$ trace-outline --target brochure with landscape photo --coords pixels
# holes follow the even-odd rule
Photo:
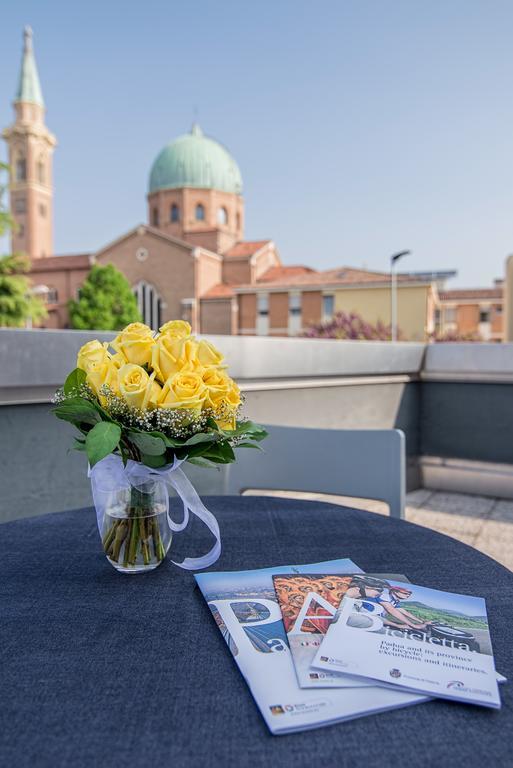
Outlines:
[[[273,574],[328,573],[353,573],[361,571],[351,560],[343,559],[309,565],[281,566],[251,571],[198,573],[195,578],[234,657],[272,734],[282,734],[321,726],[389,709],[415,704],[427,700],[422,696],[375,686],[320,690],[304,690],[299,687],[273,583]]]
[[[272,576],[300,688],[346,687],[355,685],[355,679],[337,672],[316,670],[311,668],[312,663],[331,622],[353,577],[352,575],[324,574],[301,574],[286,574]],[[407,581],[405,576],[382,575],[381,578]]]
[[[386,580],[370,580],[366,575],[355,575],[314,659],[314,667],[324,671],[336,671],[358,676],[392,687],[495,708],[501,707],[484,598],[444,592],[404,582],[390,582]]]

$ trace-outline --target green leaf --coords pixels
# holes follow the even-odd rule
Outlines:
[[[153,456],[159,456],[166,453],[166,442],[162,437],[152,435],[152,434],[137,430],[129,430],[129,440],[140,450],[142,454]]]
[[[63,389],[65,395],[69,396],[78,391],[80,386],[85,383],[86,379],[86,372],[78,368],[75,368],[67,377],[65,381]]]
[[[88,433],[86,439],[86,450],[91,467],[114,451],[118,445],[121,435],[121,429],[117,424],[102,421],[94,426]]]
[[[201,432],[195,434],[187,440],[186,440],[184,444],[185,446],[196,445],[202,443],[210,443],[214,442],[218,439],[218,435],[214,433],[205,433]]]
[[[73,447],[75,450],[82,451],[86,451],[86,449],[85,440],[77,438],[75,438],[74,441]]]
[[[241,442],[236,445],[236,448],[243,447],[251,448],[262,451],[264,450],[258,445],[254,443],[248,442]]]
[[[78,397],[70,398],[57,405],[54,409],[54,413],[58,418],[76,424],[84,423],[94,425],[101,421],[101,416],[94,404],[84,398]]]
[[[146,454],[142,454],[141,459],[142,463],[149,467],[154,468],[160,468],[164,466],[169,463],[164,455],[157,456]]]
[[[192,457],[187,459],[187,462],[192,464],[206,468],[210,468],[219,469],[216,464],[203,457]]]
[[[235,461],[235,454],[230,444],[226,440],[225,442],[221,442],[211,446],[203,453],[203,457],[219,463],[231,463]]]

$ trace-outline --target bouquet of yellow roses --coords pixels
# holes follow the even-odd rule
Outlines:
[[[222,354],[208,341],[194,338],[189,323],[178,320],[166,323],[156,334],[143,323],[132,323],[122,330],[110,344],[95,340],[84,345],[78,353],[77,366],[54,397],[56,416],[75,425],[81,434],[75,440],[74,448],[86,452],[89,462],[96,508],[102,507],[101,530],[105,552],[113,564],[125,570],[157,565],[165,555],[166,548],[157,510],[166,507],[167,493],[155,491],[155,483],[164,480],[171,484],[182,498],[191,498],[191,487],[178,466],[184,461],[209,466],[235,462],[234,447],[257,447],[267,434],[263,427],[241,417],[242,398],[239,387],[227,372]],[[198,515],[199,504],[188,504],[184,500],[184,510],[190,509]]]

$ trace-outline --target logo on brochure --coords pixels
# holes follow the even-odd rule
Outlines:
[[[279,705],[274,705],[269,707],[272,715],[278,715],[286,713],[283,707],[284,706]]]
[[[402,674],[400,670],[396,668],[392,668],[389,673],[392,678],[400,678]]]
[[[321,661],[326,662],[329,660],[328,657],[325,656],[321,656],[320,659]]]
[[[470,693],[470,694],[486,696],[491,697],[492,695],[491,691],[486,690],[477,688],[472,688],[467,686],[461,681],[451,681],[447,684],[447,688],[454,688],[462,692]]]

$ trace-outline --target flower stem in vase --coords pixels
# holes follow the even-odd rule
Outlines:
[[[150,551],[148,540],[148,525],[149,521],[148,518],[141,517],[140,522],[140,530],[141,550],[143,557],[144,564],[147,565],[150,563],[151,556]]]
[[[151,523],[153,543],[154,552],[155,556],[158,561],[163,560],[165,556],[165,552],[160,533],[160,529],[159,527],[158,520],[152,517]]]
[[[103,539],[103,544],[104,550],[107,554],[115,539],[117,529],[121,521],[115,520],[105,535]]]
[[[116,529],[112,552],[111,559],[118,563],[121,547],[128,534],[128,523],[125,519],[116,522],[118,522]]]

